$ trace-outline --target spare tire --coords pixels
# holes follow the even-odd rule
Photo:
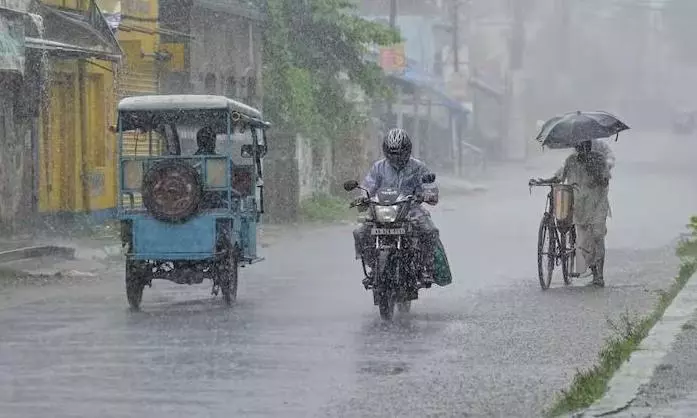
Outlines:
[[[144,206],[153,217],[161,221],[173,223],[182,223],[197,213],[203,194],[203,185],[199,173],[189,163],[179,160],[163,160],[155,163],[145,172],[143,179],[142,196]]]

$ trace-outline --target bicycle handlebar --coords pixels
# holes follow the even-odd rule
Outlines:
[[[528,185],[531,193],[532,187],[552,187],[556,185],[564,185],[572,187],[574,189],[579,189],[579,185],[576,183],[571,184],[567,184],[559,182],[539,182],[529,181]]]
[[[527,184],[531,187],[541,187],[548,186],[559,185],[563,183],[555,182],[530,182]]]

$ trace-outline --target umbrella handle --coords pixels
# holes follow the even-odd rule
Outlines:
[[[615,142],[617,142],[618,141],[619,133],[620,132],[616,133]]]

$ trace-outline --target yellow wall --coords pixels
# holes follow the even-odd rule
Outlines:
[[[152,22],[134,21],[124,17],[123,26],[132,30],[118,30],[117,35],[125,54],[116,79],[111,71],[112,63],[89,58],[85,65],[84,90],[79,85],[79,60],[52,60],[48,106],[42,116],[39,150],[39,211],[44,212],[79,212],[115,208],[117,196],[117,148],[116,135],[108,131],[108,127],[116,124],[116,106],[121,96],[156,92],[157,85],[153,58],[141,58],[140,52],[151,53],[157,50],[159,39],[157,32],[158,0],[120,0],[121,14],[152,19]],[[89,3],[81,0],[46,0],[46,4],[65,7],[86,9]],[[119,0],[101,0],[97,2],[104,12],[108,12],[119,6]],[[80,92],[84,92],[85,109],[80,108]],[[82,139],[83,123],[87,134],[84,146]],[[85,185],[88,189],[89,199],[85,203]]]
[[[115,124],[114,110],[115,106],[113,73],[101,67],[110,68],[112,63],[92,59],[85,63],[84,92],[85,109],[80,109],[80,93],[78,60],[52,61],[51,68],[48,99],[49,103],[41,118],[39,150],[39,210],[43,212],[82,211],[87,209],[96,210],[112,207],[115,196],[109,185],[115,182],[115,158],[114,135],[108,131],[108,126]],[[86,129],[86,137],[83,145],[83,118]],[[90,199],[85,203],[85,187]]]

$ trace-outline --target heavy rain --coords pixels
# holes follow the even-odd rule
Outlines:
[[[0,0],[0,418],[134,417],[537,417],[567,414],[630,416],[697,416],[697,340],[692,302],[697,296],[691,281],[697,255],[697,97],[697,50],[694,45],[697,1],[681,0]]]

